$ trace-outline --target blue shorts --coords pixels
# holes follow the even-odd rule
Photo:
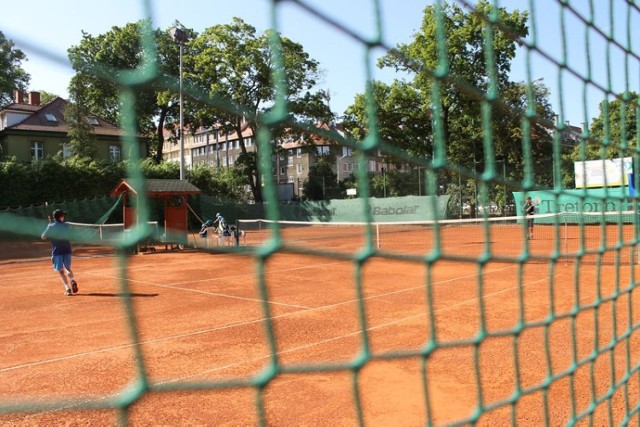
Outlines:
[[[64,267],[67,271],[71,269],[71,262],[72,258],[71,254],[66,254],[62,255],[56,255],[52,256],[52,262],[54,271],[61,271]]]

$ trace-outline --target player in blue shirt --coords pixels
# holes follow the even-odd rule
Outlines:
[[[65,212],[58,209],[53,212],[54,221],[48,225],[41,236],[42,240],[50,239],[52,246],[52,259],[53,269],[59,273],[65,287],[65,295],[69,296],[78,292],[78,285],[71,270],[72,252],[71,243],[65,238],[69,233],[69,225],[64,222]]]

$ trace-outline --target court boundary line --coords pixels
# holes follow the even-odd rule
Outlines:
[[[235,363],[225,365],[188,375],[157,381],[150,381],[151,386],[158,386],[188,380],[196,377],[223,370],[228,369],[271,358],[273,354],[266,355]],[[31,364],[14,366],[7,369],[0,369],[0,373],[11,370],[19,369],[91,355],[129,348],[137,344],[131,343],[89,352],[85,352],[45,361],[39,361]],[[217,327],[207,330],[144,341],[140,345],[205,334],[238,326],[244,326],[264,321],[266,319],[262,318],[251,321]],[[94,398],[86,399],[54,409],[32,414],[24,413],[25,418],[32,418],[40,415],[68,410],[86,403],[96,402],[117,397],[121,391],[110,393]],[[360,330],[338,336],[317,341],[285,350],[277,351],[277,355],[289,354],[319,345],[344,339],[360,334],[363,330]],[[365,331],[374,331],[426,316],[427,312],[414,315],[372,326],[366,327]],[[526,283],[519,284],[487,294],[483,294],[483,298],[491,298],[504,293],[515,291],[519,286],[523,288],[550,279],[546,277]],[[481,297],[477,296],[436,310],[435,314],[475,302]],[[301,312],[294,312],[272,317],[274,319],[288,317]],[[456,279],[448,279],[431,284],[433,285],[442,284]],[[316,311],[324,307],[311,308],[303,312]],[[499,272],[515,266],[509,266],[489,273]],[[479,277],[479,273],[474,275]]]
[[[159,385],[172,383],[192,378],[196,376],[234,367],[241,366],[246,363],[256,362],[265,359],[271,358],[272,354],[267,355],[251,359],[251,360],[230,364],[220,367],[214,368],[194,374],[157,382],[150,382],[154,385]],[[326,339],[276,352],[276,355],[286,354],[291,353],[315,346],[351,337],[359,334],[363,331],[361,330]],[[427,312],[414,315],[373,326],[369,326],[364,330],[371,331],[381,329],[418,318],[427,316]],[[461,302],[434,310],[434,313],[438,313],[460,307],[460,306],[472,303],[477,301],[480,297],[473,297]],[[517,289],[518,285],[512,287],[503,289],[489,294],[484,294],[484,297],[489,298]],[[526,287],[542,281],[547,280],[547,278],[543,278],[522,285],[522,287]]]
[[[233,324],[220,325],[215,327],[182,334],[178,334],[141,341],[138,343],[131,343],[118,345],[96,350],[68,355],[51,359],[42,360],[20,365],[15,365],[4,368],[0,368],[0,373],[18,369],[27,368],[44,364],[68,360],[80,357],[133,347],[137,345],[145,345],[175,339],[180,339],[210,333],[241,326],[247,326],[252,324],[265,322],[265,318],[251,320],[232,323]],[[336,307],[340,305],[352,303],[359,300],[357,298],[339,303],[316,307],[312,307],[271,317],[271,319],[281,319],[295,315],[308,313]],[[395,293],[422,288],[424,285],[403,290],[367,297],[365,299],[369,299],[383,297]],[[471,275],[453,279],[447,279],[431,284],[434,285],[441,284],[460,279],[476,276],[479,274]],[[499,272],[515,266],[509,266],[495,271]],[[515,287],[505,289],[500,292],[517,288]],[[478,300],[478,296],[469,300]]]

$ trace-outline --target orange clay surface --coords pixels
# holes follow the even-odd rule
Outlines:
[[[338,257],[277,251],[263,261],[249,238],[249,246],[218,253],[189,249],[132,255],[124,262],[113,256],[94,256],[100,252],[78,248],[72,265],[81,291],[67,298],[58,275],[51,268],[46,242],[3,243],[0,259],[0,410],[0,425],[112,425],[126,420],[133,425],[256,425],[261,419],[269,425],[350,426],[355,424],[400,426],[441,425],[477,418],[478,425],[495,426],[517,421],[519,425],[562,425],[577,417],[581,425],[619,424],[638,404],[637,360],[640,356],[640,336],[630,327],[640,322],[640,303],[630,267],[564,264],[486,262],[441,259],[430,265],[423,260],[374,256],[361,263]],[[517,233],[504,237],[522,246]],[[545,244],[541,235],[531,248]],[[457,240],[463,243],[466,235],[463,230]]]

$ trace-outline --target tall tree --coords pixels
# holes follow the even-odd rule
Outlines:
[[[638,112],[640,108],[640,96],[636,92],[631,92],[622,99],[617,99],[610,101],[602,101],[599,105],[599,115],[593,120],[590,130],[590,141],[584,146],[577,146],[570,157],[574,161],[618,158],[622,156],[631,156],[638,146]]]
[[[372,82],[372,91],[373,101],[376,108],[375,115],[377,122],[380,138],[385,142],[407,150],[411,155],[423,158],[430,158],[432,153],[432,132],[431,123],[426,110],[426,103],[421,93],[413,84],[398,80],[395,80],[391,85],[377,81]],[[370,126],[366,95],[362,94],[357,94],[352,105],[347,108],[343,121],[344,128],[352,137],[362,140],[366,135]]]
[[[70,139],[69,145],[72,156],[79,159],[93,159],[97,153],[96,139],[93,126],[89,123],[87,117],[92,114],[86,109],[87,103],[85,99],[87,90],[82,81],[82,76],[77,76],[72,82],[74,89],[70,91],[72,99],[65,107],[65,120],[69,127],[68,135]]]
[[[313,200],[325,200],[339,197],[340,188],[337,184],[337,175],[333,172],[332,167],[333,161],[330,156],[322,156],[317,159],[316,163],[310,166],[308,178],[303,185],[303,192],[306,199]]]
[[[54,100],[60,96],[54,93],[48,92],[44,90],[40,90],[40,99],[41,105],[44,105]]]
[[[421,29],[414,36],[410,44],[400,44],[381,59],[378,65],[409,73],[413,78],[413,84],[421,93],[425,104],[422,109],[438,113],[443,125],[448,151],[450,161],[472,167],[473,138],[469,131],[481,134],[480,117],[480,104],[493,81],[498,91],[508,90],[512,84],[509,79],[511,63],[515,56],[518,44],[517,40],[528,35],[528,12],[514,11],[510,12],[503,8],[495,8],[486,0],[476,2],[475,11],[466,11],[454,4],[444,3],[439,13],[435,4],[425,7]],[[487,63],[488,36],[486,16],[494,14],[502,26],[509,28],[508,32],[495,25],[490,42],[492,53],[492,68]],[[440,24],[445,38],[446,69],[439,42]],[[460,125],[465,119],[475,117],[472,129]],[[434,79],[435,71],[448,73],[445,79]],[[439,100],[434,99],[433,84],[438,84]]]
[[[188,83],[202,93],[201,103],[196,105],[201,124],[205,126],[220,126],[223,133],[234,133],[238,135],[247,178],[256,202],[262,201],[261,182],[261,172],[254,156],[247,152],[243,132],[247,126],[257,135],[259,116],[269,112],[273,107],[276,95],[272,39],[279,40],[284,66],[285,96],[290,114],[288,124],[272,129],[276,138],[283,133],[293,131],[296,123],[314,123],[331,120],[331,114],[325,103],[326,96],[324,92],[315,88],[321,75],[318,62],[310,58],[301,45],[268,30],[258,35],[256,29],[239,18],[234,18],[231,24],[219,25],[208,28],[190,43],[191,54],[186,60],[189,64],[190,73],[186,76]],[[227,106],[218,104],[214,107],[211,99],[223,100]]]
[[[22,61],[27,60],[26,56],[21,50],[16,48],[12,40],[6,38],[4,34],[0,30],[0,107],[13,101],[13,91],[16,90],[26,91],[30,80],[30,76],[21,66]]]
[[[83,87],[87,94],[83,98],[86,103],[84,108],[114,123],[118,123],[122,117],[123,111],[120,101],[120,87],[117,81],[125,75],[129,75],[143,65],[145,58],[142,41],[143,31],[150,26],[149,21],[141,21],[134,23],[129,23],[122,27],[113,26],[106,34],[94,36],[84,32],[79,44],[71,47],[67,52],[76,74],[72,79],[70,90],[71,94]],[[157,29],[153,31],[155,56],[159,77],[147,84],[135,86],[136,100],[135,112],[137,132],[153,136],[154,147],[149,147],[150,154],[154,154],[154,159],[159,163],[162,159],[162,148],[165,125],[169,122],[173,122],[178,113],[178,102],[179,94],[175,86],[169,87],[167,81],[176,82],[179,76],[179,46],[171,37],[168,31]],[[185,30],[191,37],[194,33],[190,30]]]

